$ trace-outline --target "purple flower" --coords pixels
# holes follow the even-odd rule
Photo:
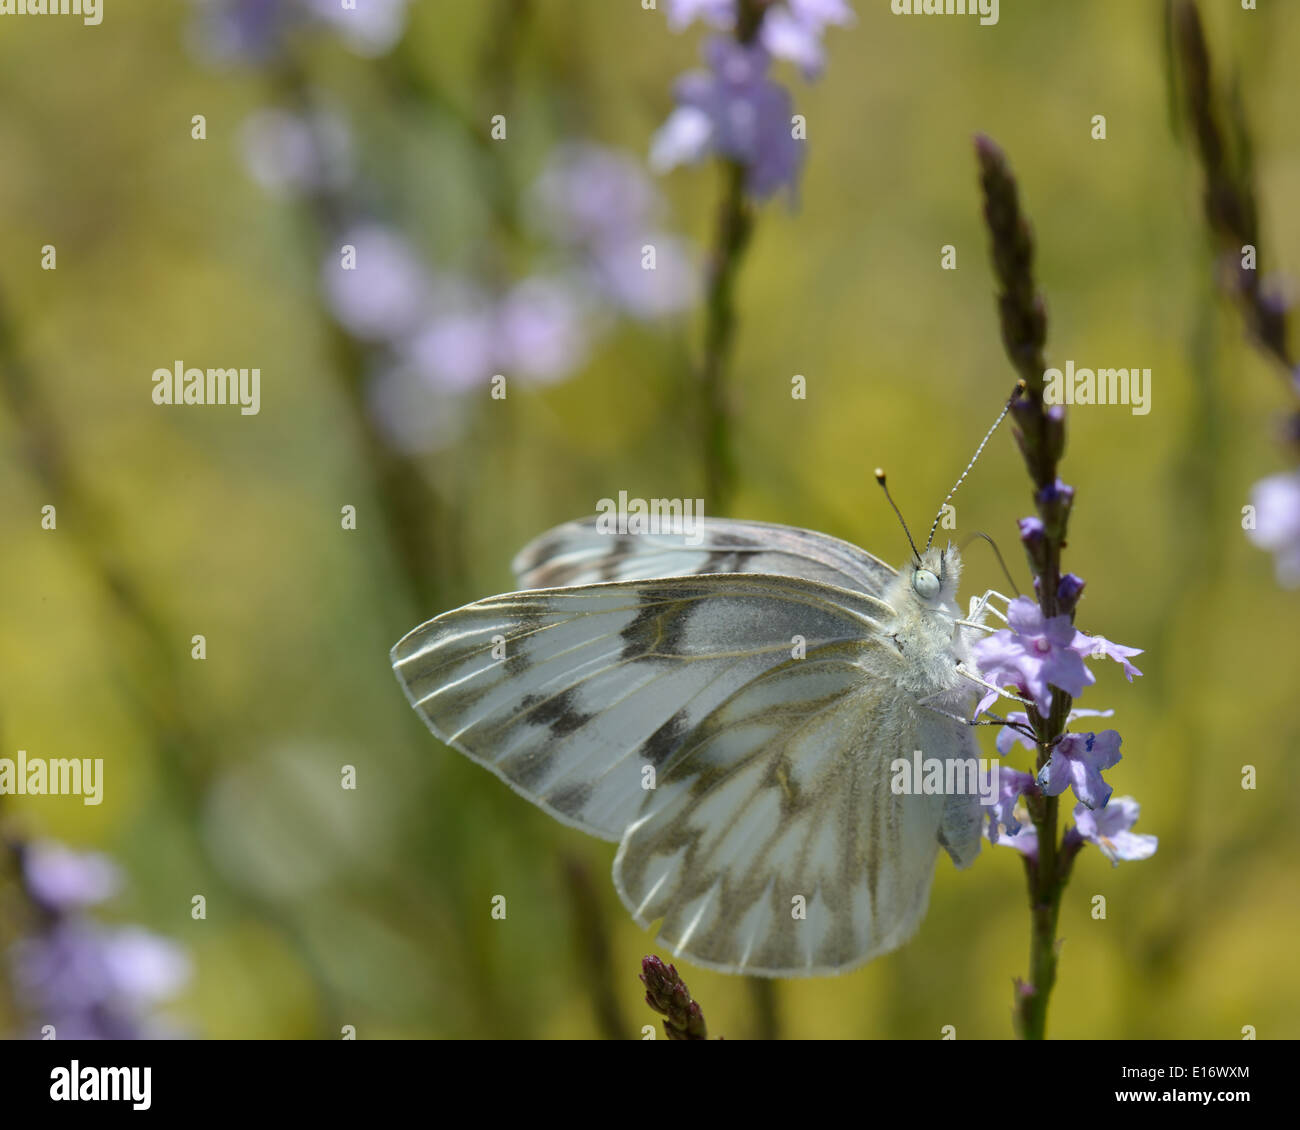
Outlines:
[[[607,241],[598,248],[590,265],[596,293],[631,317],[645,321],[658,320],[690,308],[698,297],[699,273],[694,264],[694,250],[687,242],[674,236],[655,232],[644,238],[636,237]],[[646,269],[644,249],[647,245],[654,248],[654,269]]]
[[[788,92],[766,77],[770,56],[761,46],[746,47],[721,37],[708,41],[705,54],[711,70],[687,73],[678,82],[676,92],[677,107],[652,140],[650,164],[658,172],[698,160],[710,152],[737,161],[747,168],[747,188],[752,195],[763,199],[784,186],[793,187],[803,160],[803,144],[792,136],[792,104]]]
[[[996,739],[996,747],[999,753],[1004,756],[1018,743],[1031,752],[1036,752],[1037,746],[1033,739],[1023,732],[1008,725],[1001,728]],[[1081,717],[1111,717],[1114,713],[1112,709],[1101,710],[1082,708],[1072,708],[1066,719],[1066,725]],[[1011,712],[1006,715],[1007,721],[1028,726],[1029,722],[1028,715],[1023,712]]]
[[[997,766],[998,777],[998,795],[988,814],[987,838],[993,843],[999,843],[1001,828],[1007,836],[1014,836],[1021,832],[1022,824],[1015,814],[1016,807],[1021,797],[1027,793],[1035,791],[1034,778],[1029,774],[1006,768],[1001,765]]]
[[[1040,518],[1032,516],[1017,520],[1021,539],[1026,545],[1034,544],[1042,540],[1045,528]]]
[[[1059,605],[1068,612],[1074,608],[1082,593],[1086,583],[1083,579],[1072,573],[1066,573],[1058,583],[1057,596]],[[1136,651],[1132,654],[1140,653]]]
[[[846,0],[786,0],[782,3],[771,3],[764,11],[758,33],[759,44],[773,57],[789,60],[799,66],[808,79],[817,78],[824,66],[824,50],[821,40],[827,25],[849,26],[855,22],[854,13]],[[717,30],[731,31],[735,28],[737,0],[668,0],[667,8],[669,28],[675,32],[683,30],[698,19]]]
[[[486,382],[497,372],[496,363],[498,352],[497,329],[492,310],[487,305],[439,312],[402,349],[402,359],[426,382],[428,388],[453,393],[466,392]]]
[[[1037,604],[1025,597],[1019,597],[1010,603],[1008,610],[1009,630],[1001,630],[975,644],[973,649],[976,662],[987,680],[999,686],[1012,685],[1031,697],[1043,715],[1051,711],[1052,685],[1075,697],[1096,680],[1071,645],[1077,632],[1067,615],[1046,618]],[[991,692],[981,701],[980,710],[986,709],[996,696]]]
[[[681,32],[698,18],[718,30],[729,30],[734,26],[737,0],[667,0],[666,8],[669,27],[673,32]]]
[[[377,56],[386,53],[399,41],[405,29],[407,6],[411,0],[356,0],[355,6],[346,7],[338,0],[301,0],[310,14],[323,23],[329,24],[352,51],[362,56]]]
[[[431,280],[417,254],[397,232],[378,224],[368,223],[348,230],[341,239],[339,248],[330,250],[322,266],[322,281],[328,305],[340,324],[354,336],[367,341],[395,341],[412,332],[432,301]],[[345,246],[353,249],[345,263],[342,250]]]
[[[759,33],[760,42],[772,56],[789,60],[799,66],[807,79],[812,80],[819,76],[825,65],[825,53],[821,38],[827,25],[834,24],[845,26],[854,23],[854,15],[845,0],[787,0],[786,6],[771,6],[764,16]]]
[[[161,1034],[150,1012],[158,1003],[178,991],[190,977],[190,959],[174,943],[136,927],[104,928],[84,919],[70,917],[16,943],[10,953],[16,997],[38,1026],[53,1025],[58,1039],[142,1039]]]
[[[499,301],[470,285],[443,279],[435,289],[434,313],[399,349],[399,363],[430,389],[453,394],[466,392],[489,381],[496,373],[547,384],[567,376],[584,362],[589,348],[588,312],[585,300],[574,287],[557,278],[535,277],[521,282]]]
[[[138,1039],[165,1035],[151,1014],[157,1003],[178,991],[190,976],[191,964],[185,953],[175,944],[136,926],[102,927],[79,912],[115,894],[121,884],[121,872],[107,857],[94,853],[79,853],[55,843],[44,842],[18,847],[23,892],[44,913],[32,933],[15,941],[8,954],[16,1000],[38,1027],[53,1026],[58,1039]]]
[[[531,190],[532,204],[548,233],[567,243],[585,249],[641,232],[652,224],[662,210],[660,194],[637,160],[626,154],[592,144],[570,142],[557,147]]]
[[[1101,776],[1101,771],[1112,767],[1119,762],[1121,737],[1116,730],[1107,730],[1100,733],[1066,733],[1052,749],[1049,759],[1039,772],[1036,782],[1046,795],[1055,797],[1071,786],[1077,798],[1087,809],[1100,809],[1106,805],[1112,791]]]
[[[26,845],[22,850],[23,883],[30,897],[49,912],[55,913],[97,904],[115,895],[122,885],[121,871],[108,857],[98,853],[77,852],[57,843],[47,841]]]
[[[496,336],[502,371],[540,382],[549,383],[563,378],[579,367],[585,359],[589,345],[584,306],[574,289],[559,280],[535,277],[518,284],[504,300],[497,314]]]
[[[1143,653],[1143,649],[1132,648],[1116,644],[1100,636],[1088,636],[1081,632],[1077,632],[1071,644],[1072,649],[1083,658],[1094,658],[1105,657],[1121,664],[1128,681],[1131,683],[1134,675],[1141,676],[1142,672],[1128,661],[1129,657]]]
[[[1267,477],[1254,485],[1251,497],[1255,512],[1255,527],[1247,531],[1247,535],[1256,546],[1274,553],[1276,577],[1279,584],[1288,588],[1300,587],[1300,469]]]
[[[577,261],[576,268],[588,276],[589,305],[610,305],[641,320],[656,320],[693,306],[698,288],[692,250],[686,242],[661,230],[656,220],[663,209],[660,194],[639,163],[624,154],[591,144],[572,143],[559,146],[532,189],[533,206],[541,227],[561,241]]]
[[[1135,861],[1150,858],[1157,849],[1158,839],[1155,835],[1136,834],[1129,831],[1138,819],[1140,807],[1134,798],[1126,796],[1114,799],[1103,808],[1092,810],[1081,804],[1073,811],[1078,833],[1083,840],[1096,844],[1115,867],[1120,860]]]
[[[218,65],[238,62],[261,63],[277,55],[282,49],[289,28],[301,16],[287,0],[194,0],[195,18],[188,34],[194,52],[207,61]]]
[[[332,28],[348,48],[360,55],[373,56],[386,52],[397,42],[404,30],[408,0],[358,0],[353,7],[345,7],[340,0],[193,0],[195,19],[188,35],[193,49],[202,59],[215,64],[247,63],[256,65],[265,63],[282,54],[293,31],[312,26]]]
[[[250,176],[264,189],[277,195],[290,196],[337,189],[347,184],[353,173],[352,141],[346,123],[336,115],[322,111],[305,114],[274,108],[255,111],[243,123],[239,136],[241,154]]]
[[[1038,839],[1036,827],[1029,823],[1025,823],[1017,833],[1004,833],[999,835],[994,840],[992,827],[986,832],[991,842],[1001,845],[1010,847],[1020,852],[1029,859],[1036,861],[1038,856]]]

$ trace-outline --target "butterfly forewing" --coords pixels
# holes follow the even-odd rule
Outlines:
[[[392,651],[393,666],[413,706],[439,738],[491,769],[535,803],[562,820],[606,839],[617,840],[640,813],[647,790],[647,765],[662,773],[677,750],[717,707],[767,671],[792,661],[793,653],[870,639],[889,608],[873,598],[795,578],[712,575],[520,592],[487,599],[435,618],[406,636]]]
[[[824,534],[782,525],[701,517],[689,530],[683,522],[677,532],[626,534],[602,533],[595,519],[567,523],[542,534],[517,554],[513,566],[522,588],[547,588],[615,581],[715,573],[758,573],[802,578],[879,597],[897,574],[893,568],[856,546]]]

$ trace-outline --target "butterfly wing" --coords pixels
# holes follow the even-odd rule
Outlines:
[[[914,932],[924,915],[940,838],[948,835],[967,863],[978,849],[978,798],[894,794],[890,763],[919,749],[945,756],[977,756],[970,729],[915,705],[889,680],[890,644],[833,642],[765,672],[714,711],[673,756],[620,846],[615,865],[615,884],[624,903],[643,926],[662,918],[658,937],[682,958],[723,972],[784,976],[837,973],[897,947]],[[972,816],[976,841],[969,840]]]
[[[512,565],[522,588],[549,588],[623,580],[716,573],[760,573],[796,577],[880,597],[897,574],[892,567],[848,542],[800,528],[765,523],[701,517],[694,531],[654,534],[613,534],[601,532],[595,518],[563,524],[539,536],[520,551]]]
[[[711,575],[520,592],[489,598],[437,617],[408,634],[391,651],[393,667],[412,705],[440,739],[494,772],[524,796],[564,822],[606,839],[617,841],[642,809],[646,766],[663,767],[698,726],[737,691],[789,660],[799,641],[810,651],[835,643],[859,642],[872,635],[891,610],[879,600],[806,580],[760,575]]]

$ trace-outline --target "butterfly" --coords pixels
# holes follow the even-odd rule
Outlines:
[[[394,670],[411,704],[439,739],[495,773],[521,795],[564,823],[618,844],[612,877],[621,901],[643,927],[659,921],[658,940],[681,958],[723,972],[785,977],[839,973],[898,947],[915,932],[925,913],[939,848],[964,869],[980,851],[981,813],[979,795],[900,795],[891,788],[891,762],[914,753],[965,759],[979,755],[968,716],[982,682],[970,653],[989,594],[964,619],[956,600],[962,560],[955,547],[917,549],[901,571],[845,541],[796,527],[701,517],[693,530],[611,536],[592,519],[559,526],[526,545],[513,562],[521,591],[490,597],[436,617],[406,635],[390,652]]]

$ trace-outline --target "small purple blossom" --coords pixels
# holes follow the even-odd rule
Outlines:
[[[1022,730],[1007,724],[1000,729],[996,739],[996,747],[999,753],[1004,756],[1018,743],[1031,752],[1037,749],[1035,741]],[[1082,708],[1072,708],[1067,716],[1066,725],[1081,717],[1110,717],[1114,715],[1114,709],[1101,710]],[[1028,729],[1029,719],[1025,712],[1012,712],[1007,714],[1006,718],[1009,723],[1017,723]]]
[[[1300,469],[1270,476],[1254,484],[1251,497],[1255,513],[1255,526],[1246,532],[1253,544],[1275,554],[1275,570],[1278,583],[1287,588],[1300,587]]]
[[[1018,851],[1029,859],[1036,861],[1038,856],[1038,837],[1036,828],[1030,823],[1025,822],[1016,833],[1002,833],[994,840],[992,827],[986,833],[992,843],[1010,847]]]
[[[1070,786],[1080,803],[1088,809],[1100,809],[1106,805],[1112,791],[1101,776],[1101,772],[1119,763],[1121,738],[1116,730],[1106,730],[1099,733],[1066,733],[1054,746],[1047,762],[1038,773],[1037,783],[1047,796],[1057,796]]]
[[[1074,813],[1078,834],[1083,840],[1095,844],[1115,867],[1121,861],[1136,861],[1149,858],[1157,851],[1158,837],[1153,835],[1137,834],[1130,831],[1140,814],[1140,806],[1134,798],[1126,796],[1115,798],[1103,808],[1089,810],[1083,803],[1077,806]]]
[[[1058,477],[1053,483],[1036,491],[1035,496],[1036,500],[1045,505],[1062,504],[1067,507],[1072,503],[1075,491],[1073,487],[1065,483]]]
[[[987,838],[993,843],[999,842],[1000,835],[1015,836],[1022,831],[1022,822],[1015,816],[1015,809],[1022,796],[1035,790],[1034,778],[1029,774],[998,765],[998,794],[988,814]]]
[[[977,642],[973,649],[976,662],[987,680],[999,686],[1014,686],[1031,697],[1042,715],[1051,710],[1052,685],[1075,697],[1096,680],[1072,646],[1077,631],[1067,615],[1046,618],[1037,604],[1023,596],[1010,602],[1008,610],[1009,627]],[[980,704],[980,709],[986,709],[996,696],[991,691]]]
[[[739,162],[747,168],[747,190],[758,199],[768,197],[784,186],[793,188],[803,161],[804,145],[791,134],[792,103],[788,92],[765,76],[771,58],[762,46],[745,46],[720,36],[706,43],[705,54],[710,69],[688,73],[679,79],[675,93],[678,105],[652,140],[650,162],[655,171],[664,172],[679,164],[696,162],[711,153]]]
[[[1086,583],[1083,579],[1072,573],[1066,573],[1058,583],[1057,593],[1058,605],[1067,611],[1072,610],[1077,603],[1085,587]],[[1137,650],[1131,654],[1138,654]]]
[[[1077,632],[1071,646],[1082,658],[1108,658],[1121,664],[1127,680],[1131,683],[1135,675],[1141,676],[1142,672],[1128,661],[1130,657],[1144,653],[1143,650],[1115,644],[1101,636],[1088,636],[1081,632]]]
[[[1017,520],[1022,542],[1028,545],[1041,541],[1044,531],[1044,527],[1041,519],[1035,516],[1031,516]]]

